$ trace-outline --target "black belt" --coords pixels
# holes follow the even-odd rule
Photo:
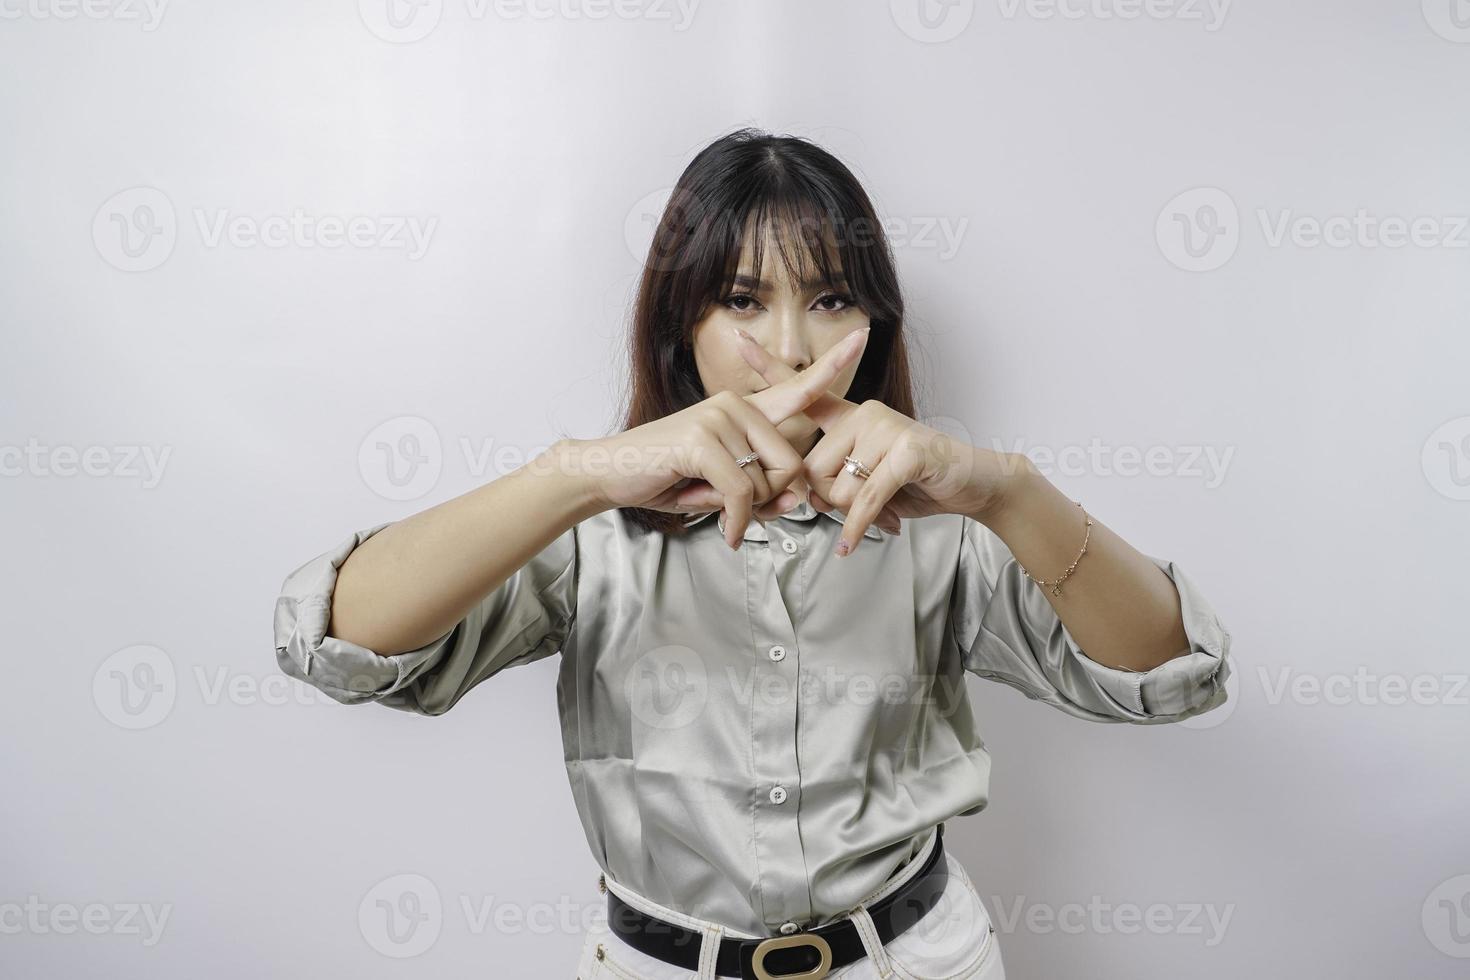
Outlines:
[[[846,916],[809,931],[758,939],[721,938],[715,974],[745,980],[819,980],[830,972],[867,956],[860,933],[850,917]],[[608,891],[608,922],[610,930],[629,945],[664,962],[693,971],[699,968],[703,934],[645,913]],[[939,901],[947,885],[949,873],[942,846],[943,822],[936,826],[935,844],[931,854],[919,871],[883,899],[867,908],[884,946],[921,919]]]

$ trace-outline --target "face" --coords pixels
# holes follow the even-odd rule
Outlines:
[[[869,325],[869,316],[854,304],[841,281],[833,289],[818,281],[802,284],[789,278],[769,232],[763,245],[764,283],[756,280],[747,239],[730,293],[716,300],[693,331],[694,356],[707,397],[726,389],[745,396],[769,385],[740,355],[730,324],[739,325],[773,356],[799,372],[848,335]],[[803,455],[815,444],[818,426],[803,414],[786,420],[776,428]],[[847,366],[828,389],[840,397],[845,396],[857,371],[857,361]]]

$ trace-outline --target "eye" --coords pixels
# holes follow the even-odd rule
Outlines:
[[[818,304],[833,302],[838,302],[842,305],[835,309],[828,308],[823,310],[823,312],[836,313],[844,312],[854,305],[852,297],[839,293],[828,293],[817,300]]]
[[[755,308],[760,306],[753,295],[746,293],[734,293],[722,300],[722,305],[731,310],[739,313],[750,312],[754,307],[752,306],[735,305],[736,303],[744,301],[754,304]]]

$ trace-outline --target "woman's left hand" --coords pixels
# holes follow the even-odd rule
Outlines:
[[[959,513],[978,518],[998,509],[1011,479],[1024,463],[1024,458],[974,447],[923,424],[873,398],[857,404],[827,392],[803,412],[824,431],[822,436],[804,458],[804,478],[811,489],[811,503],[819,510],[839,509],[845,516],[842,542],[837,553],[850,554],[884,507],[899,517],[919,517],[942,513]],[[743,357],[769,384],[777,384],[797,373],[748,337],[739,344]],[[861,461],[872,473],[865,479],[845,471],[846,455]]]

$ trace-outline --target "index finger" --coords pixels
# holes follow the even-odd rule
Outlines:
[[[740,342],[740,349],[745,361],[775,388],[799,375],[784,362],[774,357],[751,338],[747,336]],[[849,413],[857,408],[853,403],[834,394],[829,390],[823,390],[816,399],[803,407],[802,411],[808,419],[829,432]],[[827,357],[850,340],[845,338],[822,356]],[[867,338],[870,328],[863,328],[854,332]]]
[[[835,399],[827,389],[849,363],[860,356],[865,346],[871,328],[862,328],[834,346],[817,359],[810,367],[749,396],[749,400],[774,424],[778,424],[823,401],[824,396]],[[792,370],[788,367],[781,365],[787,372]],[[830,414],[830,408],[821,414]],[[742,347],[749,345],[742,341]]]

